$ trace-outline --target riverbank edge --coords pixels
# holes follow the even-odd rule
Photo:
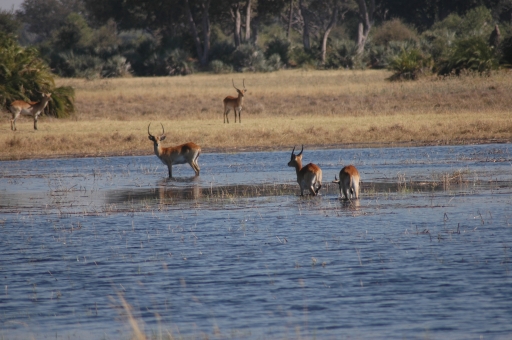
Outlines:
[[[395,142],[344,143],[336,144],[327,144],[305,145],[310,150],[341,149],[389,148],[412,147],[445,146],[474,145],[493,144],[510,144],[512,141],[508,139],[494,139],[475,139],[453,140],[419,141]],[[147,156],[154,154],[150,148],[141,150],[117,152],[109,152],[89,154],[84,153],[47,155],[30,157],[15,156],[5,157],[0,156],[0,162],[5,161],[18,161],[25,160],[48,159],[86,158]],[[295,146],[290,144],[289,148],[281,147],[256,146],[221,148],[202,148],[202,153],[230,153],[287,151]]]

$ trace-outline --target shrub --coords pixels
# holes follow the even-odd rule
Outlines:
[[[276,71],[282,68],[283,64],[281,61],[281,57],[280,54],[276,53],[274,54],[272,54],[268,59],[267,57],[266,66],[267,64],[266,70],[269,71]]]
[[[325,68],[348,68],[353,69],[355,65],[358,58],[357,53],[357,46],[355,42],[350,40],[343,40],[339,41],[335,41],[327,56],[326,61]]]
[[[392,20],[384,22],[381,26],[376,28],[372,36],[372,42],[377,45],[386,45],[392,41],[409,41],[413,40],[416,41],[418,40],[418,36],[415,30],[406,25],[402,23],[400,19],[392,19]]]
[[[225,64],[232,64],[232,57],[233,53],[236,49],[233,44],[226,41],[217,42],[212,45],[209,54],[209,60],[218,60]]]
[[[24,48],[18,45],[14,39],[0,32],[0,101],[1,105],[5,106],[18,99],[27,100],[40,97],[40,92],[47,92],[54,87],[54,80],[49,67],[43,60],[39,58],[39,52],[34,48]]]
[[[414,48],[407,50],[403,48],[400,54],[390,58],[388,65],[388,69],[395,72],[390,78],[390,80],[416,80],[420,74],[430,70],[430,58],[424,56],[418,48]]]
[[[289,61],[290,47],[291,45],[289,41],[285,39],[277,38],[279,37],[275,37],[266,44],[265,57],[268,59],[275,54],[279,55],[281,62],[287,65]]]
[[[124,77],[130,74],[129,70],[131,66],[127,62],[125,57],[119,55],[115,55],[107,60],[103,65],[101,71],[101,76],[105,78],[118,77]]]
[[[74,90],[70,87],[63,87],[55,88],[54,80],[49,67],[43,60],[39,58],[39,54],[37,50],[32,48],[22,48],[12,39],[0,33],[0,104],[5,108],[13,101],[18,99],[29,101],[40,97],[40,92],[52,92],[52,98],[49,104],[49,114],[59,118],[69,116],[74,110]]]
[[[422,49],[432,56],[433,60],[436,61],[446,55],[446,51],[451,47],[456,40],[456,32],[444,29],[442,30],[426,31],[422,34],[421,39],[421,43]]]
[[[210,62],[209,67],[210,67],[210,71],[217,74],[225,73],[229,73],[233,71],[233,67],[231,65],[227,65],[222,62],[223,61],[218,60],[214,60]]]
[[[504,38],[500,44],[501,59],[503,63],[507,64],[508,66],[512,65],[512,36],[507,36],[509,37]]]
[[[364,56],[367,61],[368,67],[378,69],[386,68],[389,59],[387,54],[388,50],[388,47],[381,45],[375,45],[372,43],[366,43],[365,54]]]
[[[306,51],[300,46],[294,46],[291,50],[290,52],[289,65],[294,67],[299,66],[310,66],[315,67],[317,63],[317,59],[312,51]]]
[[[265,67],[265,59],[263,53],[255,46],[247,44],[243,44],[238,47],[232,54],[233,64],[235,70],[243,72],[246,71],[262,71]]]
[[[173,49],[168,55],[166,59],[167,65],[166,67],[169,75],[185,75],[192,74],[194,70],[194,66],[188,53],[181,49]]]
[[[475,71],[479,73],[487,73],[498,67],[498,60],[496,50],[488,45],[485,38],[476,36],[470,38],[462,39],[455,42],[454,46],[449,53],[447,58],[439,62],[437,66],[439,75],[444,75],[452,73],[458,74],[463,70],[468,70]]]
[[[57,118],[65,118],[70,116],[74,111],[74,99],[75,93],[73,88],[69,86],[62,86],[57,88],[53,89],[52,94],[52,99],[48,106],[48,114],[49,114]]]
[[[61,77],[76,77],[90,79],[100,78],[103,66],[103,62],[99,57],[90,55],[76,55],[73,51],[63,52],[52,56],[52,60],[51,65]]]

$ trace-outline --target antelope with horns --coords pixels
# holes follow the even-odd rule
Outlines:
[[[241,124],[241,118],[240,116],[243,105],[243,99],[247,90],[245,87],[245,81],[243,78],[243,85],[244,89],[241,90],[236,87],[232,78],[233,87],[238,91],[238,97],[228,96],[223,100],[224,106],[224,123],[229,123],[228,114],[231,109],[233,109],[235,114],[235,124],[237,117],[237,110],[238,112],[238,119]]]
[[[16,130],[16,120],[19,118],[20,114],[33,116],[34,122],[34,130],[37,130],[37,123],[39,115],[42,113],[51,98],[51,93],[43,93],[43,97],[41,101],[37,102],[27,102],[19,100],[12,102],[9,108],[12,114],[11,125],[11,130],[14,131]]]
[[[337,179],[335,174],[335,179],[332,183],[338,183],[339,187],[340,195],[341,198],[342,192],[346,200],[350,200],[353,195],[355,199],[359,199],[360,181],[360,175],[357,169],[353,165],[349,165],[344,167],[340,170],[339,176],[339,180]]]
[[[302,197],[304,194],[304,190],[308,189],[312,195],[316,196],[321,188],[322,186],[322,170],[316,165],[312,163],[307,164],[306,166],[302,167],[302,161],[303,145],[301,151],[298,155],[294,155],[295,147],[293,148],[290,161],[288,164],[289,167],[295,167],[297,176],[297,181],[300,187]],[[318,188],[314,189],[316,184],[318,184]]]
[[[169,178],[172,178],[172,164],[183,164],[188,163],[195,172],[196,177],[200,175],[200,169],[197,163],[197,160],[201,152],[201,147],[191,142],[177,146],[163,148],[160,142],[166,139],[164,128],[162,123],[162,134],[159,136],[153,136],[150,132],[150,123],[148,126],[148,138],[154,143],[154,151],[156,155],[162,162],[168,166]]]

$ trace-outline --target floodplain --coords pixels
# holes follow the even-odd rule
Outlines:
[[[154,151],[147,137],[147,129],[151,122],[152,135],[162,133],[160,123],[164,125],[167,137],[164,146],[177,145],[191,141],[201,146],[204,152],[283,151],[301,144],[311,147],[346,148],[361,144],[368,147],[418,145],[453,145],[510,141],[512,137],[512,71],[503,70],[486,77],[471,74],[458,77],[430,77],[412,82],[389,82],[390,72],[383,70],[342,70],[324,71],[298,69],[267,73],[221,74],[196,74],[185,77],[128,78],[87,80],[83,79],[57,79],[57,85],[72,86],[76,92],[76,113],[69,119],[57,119],[45,116],[40,118],[38,131],[34,131],[30,117],[22,117],[17,123],[18,131],[10,131],[10,114],[0,111],[0,160],[13,160],[38,158],[149,155]],[[240,88],[244,79],[247,91],[241,116],[242,123],[235,124],[233,111],[229,113],[230,124],[223,124],[223,99],[229,95],[237,95],[231,80]]]
[[[393,338],[508,339],[512,334],[512,281],[511,264],[512,228],[512,150],[509,143],[476,145],[340,149],[304,148],[304,161],[317,163],[323,170],[324,184],[319,197],[300,197],[294,169],[286,166],[292,151],[205,153],[200,156],[201,175],[197,178],[188,164],[173,167],[174,179],[166,179],[167,170],[155,156],[69,158],[4,161],[0,169],[0,282],[0,338],[9,339],[44,338],[111,339],[149,338],[162,339],[286,339]],[[361,200],[349,202],[339,200],[337,185],[330,183],[343,165],[354,164],[363,176]]]

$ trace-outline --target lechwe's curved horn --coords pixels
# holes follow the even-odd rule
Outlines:
[[[245,86],[245,79],[243,79],[243,85],[244,89],[246,89]]]
[[[238,87],[237,89],[234,83],[234,81],[232,78],[232,83],[234,88],[239,91]]]
[[[150,124],[152,123],[149,123],[148,128],[148,135],[152,137],[154,137],[150,132]]]
[[[298,156],[302,155],[303,151],[303,144],[302,147],[301,152],[296,156]]]
[[[162,128],[163,131],[161,135],[162,137],[165,133],[165,132],[162,122],[161,124]]]
[[[294,155],[295,147],[295,145],[292,151],[292,155],[291,153],[292,157]]]

